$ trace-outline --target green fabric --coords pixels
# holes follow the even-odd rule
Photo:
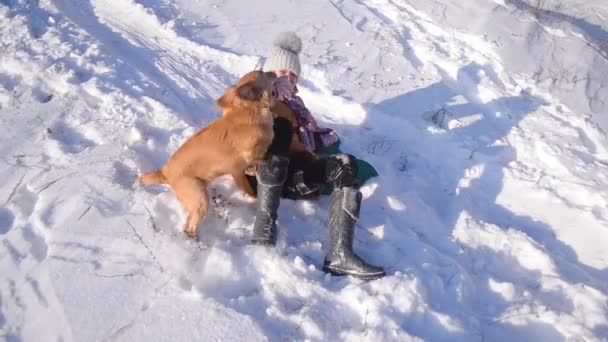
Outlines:
[[[328,146],[317,151],[319,153],[317,154],[328,155],[332,155],[336,154],[341,153],[341,151],[339,147],[340,146],[340,142],[338,141],[332,145]]]
[[[360,185],[362,185],[368,180],[371,178],[376,177],[379,175],[377,171],[371,164],[366,161],[361,159],[357,159],[358,170],[357,177],[358,180]]]

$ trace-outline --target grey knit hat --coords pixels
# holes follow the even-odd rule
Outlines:
[[[301,52],[302,46],[302,41],[295,32],[283,32],[278,35],[274,43],[274,46],[270,55],[264,65],[264,70],[267,71],[289,70],[300,77],[301,67],[298,54]]]

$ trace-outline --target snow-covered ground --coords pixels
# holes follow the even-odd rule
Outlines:
[[[550,1],[498,0],[317,0],[313,1],[97,0],[0,0],[0,179],[0,338],[9,341],[188,341],[192,340],[537,341],[608,341],[608,3],[603,0]],[[180,230],[186,218],[170,192],[164,187],[134,188],[136,175],[161,165],[185,139],[219,114],[213,101],[242,74],[254,68],[260,56],[266,56],[278,31],[295,30],[304,38],[302,96],[323,125],[335,127],[343,138],[343,150],[373,163],[381,174],[363,187],[364,198],[355,249],[369,261],[387,268],[388,277],[370,282],[327,276],[320,269],[328,237],[326,223],[328,199],[281,202],[279,246],[272,250],[248,245],[255,205],[226,178],[213,184],[211,213],[201,226],[199,242],[188,238]]]

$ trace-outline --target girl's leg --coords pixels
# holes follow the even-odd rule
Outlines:
[[[274,122],[274,139],[268,151],[265,159],[260,165],[256,176],[257,180],[257,202],[256,217],[254,225],[252,242],[255,244],[272,245],[276,244],[277,226],[276,228],[277,213],[280,201],[283,185],[287,177],[288,165],[289,165],[288,154],[293,132],[290,122],[286,119],[282,118],[277,118]]]
[[[357,162],[354,156],[347,154],[338,154],[318,159],[304,168],[304,179],[307,183],[316,184],[332,184],[337,189],[345,187],[351,187],[355,188],[358,186],[357,181]]]
[[[327,255],[324,262],[323,270],[335,275],[348,275],[369,280],[382,277],[386,274],[382,268],[368,264],[364,261],[353,251],[354,229],[359,217],[361,198],[361,194],[357,189],[357,167],[356,160],[353,156],[345,154],[339,154],[318,160],[305,170],[304,177],[307,182],[318,183],[330,183],[335,187],[330,197],[329,219],[330,241]]]

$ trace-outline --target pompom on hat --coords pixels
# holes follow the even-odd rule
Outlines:
[[[270,55],[264,65],[264,71],[270,71],[289,70],[300,77],[301,67],[299,55],[302,49],[302,40],[295,32],[283,32],[278,35],[274,42],[274,46]]]

